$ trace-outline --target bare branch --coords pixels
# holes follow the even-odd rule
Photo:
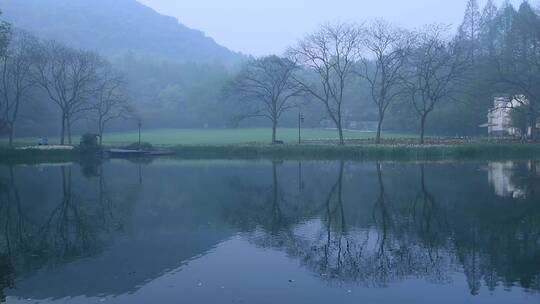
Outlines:
[[[274,56],[270,56],[252,60],[248,62],[240,73],[229,85],[227,89],[229,95],[244,102],[244,106],[243,113],[238,116],[237,120],[253,117],[264,117],[269,119],[273,125],[273,141],[276,141],[276,128],[281,115],[287,110],[297,106],[297,97],[300,97],[302,91],[296,82],[293,81],[293,74],[297,67],[296,63],[291,60]]]
[[[340,137],[340,143],[344,145],[342,111],[345,90],[353,73],[354,66],[361,57],[361,44],[363,33],[358,25],[344,23],[324,24],[319,30],[300,41],[296,47],[289,50],[290,57],[299,63],[308,72],[313,74],[314,78],[304,75],[295,75],[294,79],[303,90],[314,97],[325,105],[329,116],[337,126]]]

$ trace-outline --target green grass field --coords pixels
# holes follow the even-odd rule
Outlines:
[[[171,146],[178,145],[222,145],[252,143],[269,143],[271,140],[271,129],[249,129],[165,129],[142,131],[142,141],[150,143],[154,145]],[[113,133],[105,134],[104,139],[104,145],[123,145],[133,143],[138,141],[138,132],[128,132],[126,133]],[[302,138],[305,140],[338,140],[338,134],[336,130],[311,129],[302,129]],[[293,128],[282,128],[278,130],[277,137],[287,143],[293,143],[298,141],[298,130]],[[348,139],[360,139],[373,138],[376,134],[367,132],[346,131],[344,136]],[[32,145],[37,143],[38,138],[22,138],[16,140],[16,145]],[[53,138],[49,138],[49,144],[58,144],[58,139]],[[402,137],[402,135],[394,134],[385,134],[386,137]],[[74,136],[74,142],[78,144],[79,136]],[[5,144],[5,140],[0,141]]]
[[[347,131],[344,136],[350,141],[348,146],[336,146],[338,135],[336,130],[307,129],[303,130],[303,139],[312,141],[304,145],[295,145],[298,136],[297,129],[279,129],[278,135],[279,139],[292,144],[286,145],[270,145],[271,131],[267,129],[175,129],[150,130],[142,133],[142,140],[151,144],[171,148],[180,158],[209,159],[319,159],[382,160],[429,160],[468,159],[482,160],[503,159],[537,159],[540,155],[540,144],[500,143],[492,143],[485,141],[446,142],[423,145],[411,144],[410,140],[414,135],[395,134],[387,133],[383,136],[388,140],[383,146],[353,140],[372,139],[375,133]],[[0,140],[0,162],[18,163],[61,162],[79,159],[81,155],[75,150],[73,152],[59,151],[16,150],[3,147]],[[128,133],[106,134],[105,144],[111,146],[123,146],[136,142],[138,138],[138,132],[126,132]],[[38,138],[26,138],[17,140],[17,145],[35,145]],[[52,139],[49,144],[56,144],[57,140]],[[79,142],[79,136],[76,136],[74,144]]]
[[[155,130],[143,132],[142,137],[142,141],[157,145],[207,145],[212,144],[219,145],[253,143],[269,143],[271,140],[271,129],[166,129],[164,130]],[[337,131],[333,130],[311,129],[304,129],[302,132],[302,138],[306,140],[333,140],[338,139]],[[138,141],[138,132],[128,133],[110,134],[105,136],[104,140],[106,144],[132,143]],[[287,143],[293,143],[298,141],[298,129],[289,128],[280,128],[277,133],[278,140],[282,140]],[[348,131],[345,136],[351,139],[360,139],[373,137],[375,133],[367,133]]]

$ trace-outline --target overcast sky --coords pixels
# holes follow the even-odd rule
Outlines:
[[[461,21],[467,0],[137,0],[164,14],[176,17],[182,23],[190,27],[203,31],[206,35],[215,39],[218,43],[236,51],[254,55],[263,55],[272,53],[279,54],[305,34],[311,31],[323,22],[340,20],[345,21],[357,21],[382,17],[393,22],[406,27],[412,28],[428,23],[441,22],[457,26]],[[519,4],[522,0],[512,0],[514,4]],[[479,0],[481,6],[488,0]],[[504,0],[496,0],[497,5]]]

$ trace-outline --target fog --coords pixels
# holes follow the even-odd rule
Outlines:
[[[292,1],[284,0],[264,1],[236,0],[225,1],[205,0],[194,1],[184,0],[137,0],[164,14],[176,17],[186,25],[203,31],[219,43],[233,50],[254,55],[265,55],[275,53],[281,53],[301,36],[312,30],[321,23],[333,20],[353,21],[377,18],[383,18],[405,27],[417,27],[427,23],[441,22],[455,26],[461,22],[466,0],[381,0],[377,1],[365,0],[298,0]],[[497,5],[501,4],[504,0],[495,0]],[[521,0],[512,0],[517,6]],[[485,1],[479,1],[480,6],[485,5]]]
[[[313,131],[306,139],[334,138],[344,145],[347,138],[373,136],[378,143],[397,134],[433,142],[434,135],[450,139],[471,137],[500,136],[535,139],[540,133],[540,54],[524,52],[539,46],[540,17],[539,0],[512,0],[502,6],[503,0],[413,0],[409,1],[383,0],[290,1],[269,1],[101,0],[3,0],[0,9],[0,57],[5,63],[0,81],[0,140],[11,144],[48,137],[63,144],[77,143],[82,134],[105,136],[104,142],[138,143],[138,131],[172,130],[182,132],[189,129],[193,142],[215,144],[217,140],[227,139],[229,143],[269,141],[276,143],[298,141],[298,126]],[[181,134],[163,132],[153,138],[142,135],[144,141],[156,144],[186,143]],[[495,101],[511,104],[516,110],[502,113],[504,120],[491,115]],[[246,129],[253,137],[216,136],[216,130]],[[512,102],[508,96],[526,96]],[[500,126],[496,121],[512,121]]]

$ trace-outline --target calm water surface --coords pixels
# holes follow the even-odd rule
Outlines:
[[[113,161],[102,164],[70,164],[27,166],[0,166],[0,302],[16,303],[378,303],[540,303],[540,162],[401,163],[226,161],[190,161],[158,160],[150,163]]]

